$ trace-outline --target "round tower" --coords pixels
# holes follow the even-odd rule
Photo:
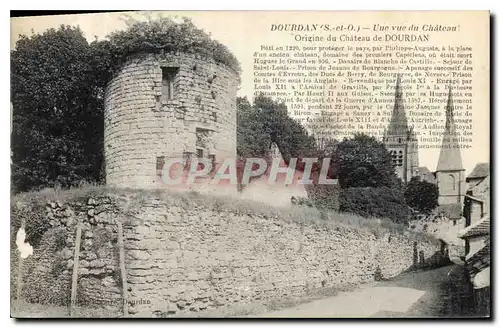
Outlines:
[[[166,185],[162,181],[163,164],[169,159],[180,158],[188,159],[198,157],[211,159],[214,164],[222,163],[224,158],[236,158],[236,94],[239,83],[238,74],[231,69],[210,59],[198,55],[181,53],[169,53],[167,54],[143,54],[131,57],[114,76],[107,86],[105,97],[105,116],[104,135],[106,184],[119,187],[142,188],[158,188]]]

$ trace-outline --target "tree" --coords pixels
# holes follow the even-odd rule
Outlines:
[[[359,187],[343,189],[340,198],[340,211],[353,213],[368,218],[372,217],[383,218],[388,218],[397,223],[404,223],[408,220],[410,213],[410,209],[405,203],[402,191],[396,188],[390,188],[385,186],[376,188],[372,187]]]
[[[413,177],[410,181],[406,187],[404,194],[407,205],[416,210],[425,214],[429,214],[432,210],[438,206],[438,201],[439,191],[437,185],[430,183],[426,181],[421,181],[418,177]]]
[[[339,183],[342,188],[363,187],[400,187],[401,183],[395,172],[391,162],[391,157],[384,144],[373,137],[365,134],[355,134],[353,138],[349,139],[345,139],[337,145],[336,150],[338,161],[338,173]]]
[[[265,129],[265,120],[261,113],[261,111],[252,106],[246,97],[242,98],[238,97],[237,100],[237,154],[245,158],[256,157],[262,158],[266,156],[272,139]]]
[[[92,65],[92,50],[80,29],[68,26],[62,26],[58,29],[50,29],[42,34],[36,34],[29,37],[22,35],[11,53],[11,99],[13,107],[13,122],[11,143],[12,157],[12,185],[14,191],[23,191],[38,187],[58,184],[64,186],[72,185],[84,180],[98,181],[100,177],[102,158],[103,120],[103,108],[102,89],[96,87],[94,71]]]
[[[299,158],[311,156],[316,156],[316,148],[314,138],[308,134],[305,128],[297,121],[289,116],[285,103],[279,103],[261,94],[256,97],[252,106],[245,97],[238,99],[238,155],[244,157],[267,156],[271,142],[275,142],[278,146],[286,163],[293,157]]]
[[[246,158],[256,157],[265,159],[269,165],[271,160],[269,151],[272,142],[276,143],[283,157],[284,163],[288,163],[292,157],[298,158],[296,168],[301,170],[303,163],[301,158],[308,157],[317,157],[317,154],[314,137],[308,135],[307,131],[300,123],[289,116],[285,103],[279,103],[268,97],[261,95],[256,96],[253,106],[246,98],[237,98],[237,153],[240,158],[238,160],[238,177],[241,178]],[[243,186],[239,185],[241,191]]]

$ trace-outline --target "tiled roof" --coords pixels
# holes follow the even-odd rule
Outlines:
[[[491,261],[491,247],[489,241],[485,246],[479,249],[466,255],[466,266],[469,272],[473,272],[474,273],[479,271],[485,267],[490,265]]]
[[[478,236],[485,236],[490,234],[490,216],[488,215],[483,218],[474,224],[471,225],[459,232],[458,236],[463,239],[465,239],[469,237]]]
[[[489,163],[478,163],[474,168],[471,173],[467,176],[466,181],[467,179],[478,178],[483,178],[488,176],[490,170]]]
[[[462,204],[458,203],[454,203],[456,204],[444,204],[439,206],[437,210],[437,213],[446,217],[449,219],[456,220],[462,218]]]

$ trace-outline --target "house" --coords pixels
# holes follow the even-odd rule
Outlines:
[[[420,178],[421,181],[426,181],[426,182],[435,184],[436,182],[435,176],[434,175],[427,167],[421,166],[414,169],[414,173],[413,176],[417,177],[421,177]]]
[[[491,262],[490,245],[491,218],[490,213],[490,186],[489,163],[478,163],[466,180],[469,185],[464,201],[464,212],[466,228],[457,233],[459,237],[465,240],[465,265],[474,289],[474,300],[477,314],[489,316],[490,312],[490,266]]]
[[[490,216],[488,215],[463,230],[459,233],[459,237],[466,240],[467,249],[466,247],[467,254],[465,258],[466,268],[470,279],[474,289],[474,301],[477,314],[488,316],[490,312],[490,268],[491,264],[490,241]]]
[[[489,176],[489,163],[478,163],[474,168],[470,174],[466,177],[466,181],[469,185],[469,187],[471,187],[475,186],[481,182],[487,177]]]

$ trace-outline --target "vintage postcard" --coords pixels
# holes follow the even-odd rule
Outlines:
[[[11,316],[15,318],[403,318],[490,318],[490,13],[486,11],[154,11],[11,17]]]

